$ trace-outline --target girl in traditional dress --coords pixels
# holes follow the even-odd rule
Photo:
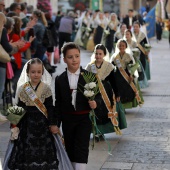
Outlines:
[[[114,67],[109,61],[109,54],[105,46],[101,44],[99,44],[95,46],[95,47],[93,55],[91,57],[91,62],[86,66],[86,70],[97,74],[103,85],[105,91],[108,97],[109,101],[107,101],[103,98],[104,94],[102,93],[102,89],[100,89],[100,90],[103,100],[100,105],[100,108],[96,109],[95,111],[97,118],[98,119],[96,119],[99,130],[102,134],[114,132],[115,130],[111,120],[108,116],[108,114],[110,111],[113,113],[118,112],[118,117],[117,117],[119,124],[119,129],[123,129],[127,127],[124,109],[121,104],[118,89],[115,80],[114,71]],[[114,91],[115,99],[113,96],[113,90]],[[110,110],[109,107],[113,108]],[[99,136],[97,133],[97,137]],[[117,100],[117,105],[116,103]]]
[[[141,31],[140,30],[140,23],[136,21],[135,21],[133,25],[133,31],[135,38],[136,41],[139,49],[140,49],[141,53],[140,54],[140,60],[144,69],[148,80],[150,80],[151,79],[150,74],[150,67],[149,60],[150,62],[149,57],[149,52],[145,50],[145,45],[148,44],[149,44],[149,43],[145,34]]]
[[[17,85],[16,101],[18,106],[22,107],[26,112],[25,114],[17,125],[11,124],[11,132],[12,130],[11,140],[8,147],[4,161],[3,168],[5,170],[13,170],[17,169],[22,170],[26,169],[37,170],[47,169],[60,170],[66,169],[68,170],[72,169],[71,165],[62,145],[60,140],[57,135],[58,131],[55,127],[56,127],[57,121],[53,116],[53,101],[52,94],[50,86],[51,82],[51,77],[45,68],[44,68],[41,59],[35,58],[28,61],[24,67],[21,75]],[[64,162],[60,161],[64,159]],[[54,134],[56,134],[54,138]]]
[[[148,83],[146,75],[142,65],[139,59],[140,55],[140,50],[138,49],[136,41],[135,41],[132,33],[131,30],[127,29],[125,32],[125,34],[124,38],[127,42],[130,49],[132,50],[134,59],[135,59],[135,62],[139,64],[139,66],[137,70],[139,75],[138,80],[140,87],[140,88],[144,88],[148,87]]]
[[[120,95],[120,99],[123,104],[125,108],[130,108],[135,107],[143,103],[143,99],[139,89],[138,88],[140,87],[136,87],[136,85],[134,81],[135,79],[135,74],[134,74],[137,68],[135,64],[134,60],[130,53],[130,50],[128,53],[128,45],[126,41],[122,39],[120,39],[117,44],[116,46],[116,50],[111,59],[111,63],[116,67],[115,76],[116,81],[118,89]]]
[[[111,13],[109,23],[106,29],[107,30],[109,31],[109,34],[107,35],[105,44],[107,49],[108,49],[109,53],[111,54],[112,51],[114,47],[114,42],[113,44],[114,39],[114,35],[117,30],[118,24],[119,26],[119,20],[118,22],[117,15],[115,13]]]

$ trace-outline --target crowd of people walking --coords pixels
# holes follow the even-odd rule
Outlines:
[[[126,109],[140,106],[145,103],[140,89],[149,87],[148,81],[151,79],[150,66],[150,47],[146,32],[145,21],[142,16],[138,15],[134,16],[134,11],[130,9],[127,16],[120,18],[116,13],[102,12],[98,10],[94,12],[88,10],[80,13],[71,11],[64,15],[59,11],[53,20],[51,13],[44,13],[40,10],[31,8],[24,3],[12,3],[10,7],[5,10],[4,5],[4,1],[0,1],[0,32],[1,38],[0,43],[3,48],[10,56],[11,60],[7,62],[0,61],[0,109],[5,111],[15,103],[17,106],[22,107],[25,111],[24,115],[17,124],[11,123],[10,126],[12,134],[5,157],[3,166],[4,170],[25,169],[34,169],[85,170],[88,161],[90,134],[93,132],[94,138],[98,142],[104,138],[104,134],[114,132],[120,135],[122,129],[127,128],[126,115]],[[67,66],[66,70],[55,78],[55,94],[50,84],[52,80],[51,74],[56,70],[51,64],[54,57],[59,63],[62,56]],[[91,57],[86,68],[82,68],[80,63],[81,53],[81,48],[92,52]],[[61,135],[60,128],[62,128],[63,136]],[[64,137],[64,148],[62,142]],[[88,118],[91,114],[92,119]]]

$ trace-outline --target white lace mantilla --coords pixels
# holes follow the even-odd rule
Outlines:
[[[139,43],[145,38],[146,38],[145,34],[144,33],[140,31],[138,35],[137,36],[134,32],[135,37],[137,42]]]
[[[114,68],[114,66],[110,63],[106,61],[103,61],[103,63],[100,69],[96,68],[95,63],[89,64],[86,69],[88,71],[95,73],[97,73],[99,77],[101,80],[105,80],[105,79],[111,72]]]
[[[45,100],[45,99],[51,96],[52,96],[51,88],[46,84],[42,82],[41,82],[38,87],[36,91],[35,92],[37,96],[40,100],[43,104]],[[35,106],[34,103],[33,103],[25,92],[23,86],[23,84],[19,89],[19,99],[27,105],[25,106]]]
[[[127,65],[131,62],[129,61],[133,61],[132,60],[129,54],[127,53],[126,53],[121,57],[118,53],[116,57],[115,55],[115,58],[113,60],[116,66],[117,64],[116,60],[119,60],[122,68],[125,69],[127,68]]]

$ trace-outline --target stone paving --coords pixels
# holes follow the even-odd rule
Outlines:
[[[87,166],[87,170],[170,170],[170,85],[170,75],[169,77],[170,69],[169,65],[170,63],[170,54],[169,56],[170,49],[168,44],[168,40],[163,39],[161,42],[157,43],[155,39],[152,39],[151,42],[152,47],[151,68],[151,74],[152,78],[149,82],[149,87],[145,89],[141,89],[144,96],[145,104],[141,108],[127,109],[126,112],[126,116],[128,125],[127,129],[122,130],[123,134],[122,136],[118,136],[113,133],[105,135],[106,139],[110,144],[112,148],[111,155],[108,154],[108,149],[107,144],[103,141],[96,143],[94,149],[89,148],[90,153],[89,156],[89,161]],[[3,159],[6,149],[9,138],[9,124],[0,122],[0,158]],[[84,51],[82,53],[82,65],[84,68],[89,61],[91,53]],[[58,66],[56,72],[53,76],[55,76],[60,73],[64,70],[65,65],[62,61]]]
[[[151,43],[153,47],[152,52],[152,63],[151,65],[152,77],[149,88],[142,90],[144,95],[145,103],[142,108],[140,108],[135,112],[131,112],[133,111],[129,109],[126,116],[128,120],[128,128],[124,130],[122,136],[112,151],[112,155],[109,155],[104,163],[101,168],[103,170],[170,170],[170,104],[169,106],[170,100],[169,85],[170,79],[168,75],[170,70],[169,65],[170,61],[169,54],[170,50],[165,39],[164,41],[157,44],[153,41]],[[129,113],[132,116],[129,120]],[[165,50],[160,51],[161,48]]]

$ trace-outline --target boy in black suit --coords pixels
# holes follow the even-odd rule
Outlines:
[[[90,137],[92,126],[91,120],[89,118],[89,114],[90,110],[95,108],[100,105],[101,98],[99,93],[96,97],[94,101],[90,101],[77,89],[81,88],[82,91],[84,91],[82,86],[80,84],[84,86],[86,83],[81,73],[86,71],[80,67],[80,50],[78,46],[74,43],[70,42],[65,44],[62,48],[62,52],[64,57],[64,61],[67,65],[66,71],[56,78],[55,83],[55,95],[56,99],[55,104],[55,113],[58,123],[59,128],[62,121],[62,127],[65,143],[66,150],[75,170],[85,170],[87,162],[88,162],[89,144]],[[57,132],[56,125],[51,128],[52,131]]]
[[[136,21],[136,17],[132,16],[135,15],[133,13],[133,9],[129,9],[128,12],[128,16],[123,19],[123,23],[126,24],[127,28],[127,29],[131,29],[134,21]]]

